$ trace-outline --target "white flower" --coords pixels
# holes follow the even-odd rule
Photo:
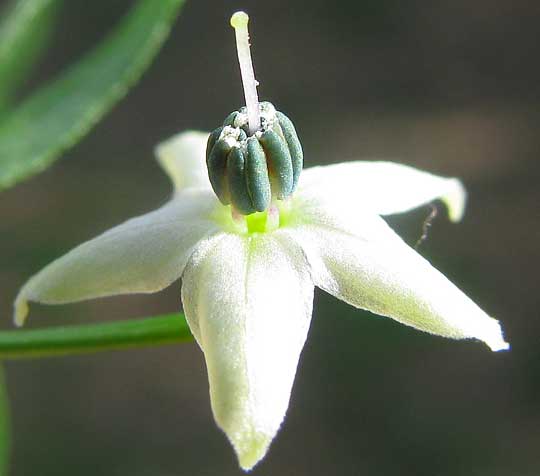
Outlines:
[[[157,147],[158,158],[175,185],[174,197],[158,210],[128,221],[87,242],[50,264],[26,283],[15,301],[15,320],[20,326],[28,313],[27,301],[56,304],[127,293],[157,292],[181,277],[183,306],[188,323],[205,356],[208,371],[212,409],[217,422],[233,444],[243,469],[250,469],[264,456],[286,413],[298,361],[311,321],[314,285],[351,304],[427,332],[456,339],[471,338],[482,340],[494,351],[508,348],[498,322],[489,316],[394,233],[379,215],[401,213],[438,198],[447,204],[452,221],[460,220],[466,195],[459,180],[443,178],[402,165],[384,162],[349,162],[304,170],[297,191],[288,203],[281,202],[279,224],[266,226],[267,213],[250,215],[247,219],[233,220],[230,208],[220,204],[212,192],[204,163],[207,134],[188,131]]]

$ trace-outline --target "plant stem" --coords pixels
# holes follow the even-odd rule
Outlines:
[[[17,330],[0,332],[0,360],[28,358],[37,358],[73,354],[77,354],[167,344],[190,341],[192,337],[183,314],[170,314],[159,316],[118,322],[71,326],[32,330]]]

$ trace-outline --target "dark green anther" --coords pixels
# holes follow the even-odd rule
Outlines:
[[[292,194],[297,186],[303,163],[302,149],[293,124],[284,114],[277,112],[271,103],[263,102],[259,104],[260,114],[260,127],[254,134],[250,134],[247,115],[245,107],[228,115],[221,127],[212,132],[208,140],[206,156],[209,178],[214,191],[222,203],[226,205],[230,204],[240,213],[246,215],[267,209],[271,202],[273,193],[278,200],[284,200]]]
[[[244,215],[248,215],[255,212],[256,210],[253,206],[247,187],[245,172],[245,164],[244,155],[240,148],[234,147],[229,154],[227,164],[227,178],[231,201],[234,205],[238,212]]]
[[[286,198],[291,194],[293,185],[293,171],[291,155],[285,141],[278,133],[271,130],[264,131],[259,140],[264,150],[267,160],[269,174],[272,186],[276,193],[278,199],[282,199]]]
[[[278,119],[286,142],[288,146],[292,161],[293,175],[293,182],[292,191],[296,188],[303,166],[303,151],[294,126],[291,120],[284,114],[276,110],[276,115]]]
[[[265,153],[257,138],[253,136],[247,140],[246,180],[248,190],[254,207],[257,211],[264,211],[269,205],[271,198],[271,189]]]
[[[234,121],[239,112],[237,111],[233,111],[233,112],[229,114],[226,118],[223,123],[223,126],[232,126],[234,125]]]
[[[227,160],[231,147],[225,139],[218,139],[207,157],[207,165],[209,177],[212,187],[218,198],[225,206],[231,203],[226,173],[227,167]]]
[[[208,163],[208,159],[211,152],[221,133],[223,129],[223,127],[219,127],[211,133],[207,141],[206,154],[207,163]]]

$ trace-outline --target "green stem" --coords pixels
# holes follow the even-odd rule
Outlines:
[[[0,360],[43,357],[94,352],[183,342],[192,340],[191,333],[183,315],[179,314],[171,314],[155,317],[100,324],[71,326],[32,330],[17,330],[0,332]]]

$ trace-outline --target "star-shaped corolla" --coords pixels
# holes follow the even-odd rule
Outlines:
[[[265,226],[266,214],[255,214],[240,220],[232,218],[230,207],[222,205],[212,192],[204,163],[207,133],[189,132],[174,137],[157,148],[158,159],[176,186],[172,199],[158,210],[128,221],[83,244],[45,268],[26,283],[15,301],[15,322],[22,324],[28,311],[27,301],[56,304],[127,293],[147,293],[159,291],[181,277],[183,306],[188,323],[205,356],[208,371],[211,402],[215,419],[233,444],[243,469],[250,469],[265,455],[286,414],[296,369],[311,321],[314,285],[351,304],[427,332],[456,339],[471,338],[483,341],[493,350],[507,349],[499,324],[394,233],[380,216],[404,212],[436,199],[446,202],[451,220],[461,219],[466,195],[459,180],[443,178],[402,165],[385,162],[349,162],[304,170],[297,190],[287,203],[280,202],[279,224],[269,228]]]

